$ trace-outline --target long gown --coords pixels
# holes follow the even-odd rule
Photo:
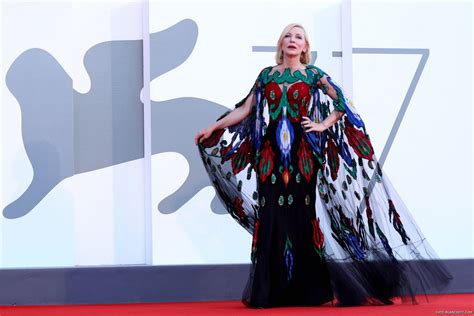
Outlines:
[[[341,306],[376,304],[390,304],[393,297],[401,297],[403,301],[416,303],[415,294],[426,293],[440,293],[453,278],[431,248],[386,176],[377,160],[363,121],[352,104],[344,95],[341,88],[320,68],[308,64],[305,69],[292,72],[287,68],[281,73],[270,66],[262,70],[249,93],[235,108],[242,106],[249,97],[252,101],[252,112],[243,122],[217,131],[199,145],[199,152],[217,194],[231,216],[252,234],[251,269],[242,299],[245,305],[253,307],[265,307],[299,305],[320,305],[335,300]],[[301,124],[303,115],[317,122],[324,120],[333,110],[342,112],[342,118],[324,132],[305,132]],[[338,97],[328,99],[329,91]]]

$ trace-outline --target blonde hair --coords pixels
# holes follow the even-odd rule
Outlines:
[[[306,31],[302,25],[298,23],[293,23],[288,25],[283,29],[283,30],[279,38],[277,43],[276,56],[275,55],[276,63],[279,65],[283,63],[283,59],[284,57],[282,48],[283,40],[285,36],[292,28],[297,27],[302,29],[306,45],[306,51],[301,53],[300,58],[300,62],[303,64],[309,64],[311,60],[311,53],[310,46]]]

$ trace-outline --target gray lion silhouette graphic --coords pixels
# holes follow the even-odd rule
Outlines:
[[[33,179],[25,192],[2,210],[5,218],[14,219],[26,215],[57,185],[66,178],[79,174],[142,158],[144,146],[143,131],[143,105],[140,99],[140,92],[143,87],[142,66],[142,40],[124,40],[100,43],[90,48],[85,55],[84,64],[91,81],[91,89],[83,95],[73,89],[72,80],[53,56],[41,49],[29,49],[16,58],[6,74],[7,87],[17,100],[21,108],[22,136],[27,155],[33,167]],[[228,109],[222,105],[202,99],[187,97],[151,103],[152,141],[152,153],[178,152],[186,158],[190,166],[190,172],[185,182],[177,191],[160,202],[158,209],[165,214],[173,213],[204,187],[210,185],[193,142],[194,133]],[[197,41],[198,29],[194,21],[186,19],[162,31],[150,34],[151,65],[150,74],[153,79],[179,66],[189,57]],[[224,214],[226,210],[214,199],[210,206],[215,214]],[[174,124],[178,118],[185,124]]]

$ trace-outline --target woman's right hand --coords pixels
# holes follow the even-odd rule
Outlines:
[[[195,137],[195,143],[196,145],[201,142],[210,137],[214,130],[213,126],[210,126],[198,132]]]

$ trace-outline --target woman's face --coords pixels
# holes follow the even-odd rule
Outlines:
[[[306,43],[303,30],[299,27],[294,27],[286,34],[285,34],[283,39],[282,44],[283,55],[289,57],[300,56],[306,49]]]

